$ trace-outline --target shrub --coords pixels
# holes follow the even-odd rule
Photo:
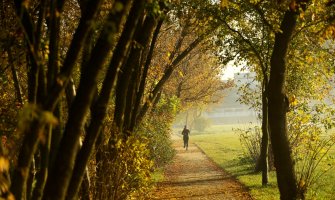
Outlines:
[[[293,112],[289,112],[288,117],[290,123],[288,124],[289,138],[293,159],[295,163],[295,174],[297,178],[297,187],[300,199],[305,199],[308,191],[313,185],[317,183],[320,179],[333,165],[328,165],[322,170],[319,168],[324,165],[322,164],[328,157],[328,152],[334,145],[335,140],[333,136],[325,133],[325,132],[334,126],[333,122],[329,119],[333,112],[333,109],[323,104],[315,105],[313,107],[309,107],[303,104],[297,106]]]
[[[152,172],[158,167],[162,167],[172,159],[174,155],[174,151],[170,137],[171,132],[170,127],[177,109],[178,101],[173,98],[165,98],[163,95],[161,99],[157,104],[146,116],[140,125],[135,131],[128,134],[121,133],[117,130],[115,130],[107,123],[104,131],[104,135],[108,135],[110,139],[107,141],[103,140],[96,154],[96,160],[90,164],[91,174],[96,178],[94,188],[92,192],[94,196],[93,198],[98,200],[111,199],[148,199],[147,195],[153,185]]]
[[[255,168],[256,173],[257,172],[261,171],[260,164],[260,156],[261,144],[262,134],[261,127],[257,126],[253,126],[255,127],[233,129],[235,132],[239,134],[240,142],[245,152],[246,156],[253,164]],[[269,168],[270,170],[274,170],[274,161],[271,144],[269,140],[268,157],[268,162]]]
[[[256,167],[256,164],[260,156],[261,136],[261,130],[259,126],[253,126],[255,127],[251,127],[243,129],[242,128],[234,129],[234,130],[239,136],[240,142],[246,154],[254,164]]]
[[[103,177],[99,177],[99,180],[106,184],[99,184],[99,187],[104,187],[98,189],[99,196],[98,199],[146,199],[146,195],[148,192],[152,183],[151,178],[151,172],[153,168],[153,163],[150,158],[150,152],[148,146],[148,139],[142,134],[138,133],[128,137],[127,139],[120,135],[116,135],[114,139],[114,145],[111,151],[106,151],[103,159],[107,159],[107,162],[101,162],[104,164],[103,169],[104,170]]]
[[[172,146],[172,142],[170,138],[171,132],[171,126],[174,118],[178,109],[179,101],[175,98],[166,98],[162,97],[155,108],[151,112],[142,124],[139,130],[144,134],[145,134],[148,139],[148,145],[150,152],[150,157],[153,161],[155,167],[162,167],[170,161],[171,161],[175,154],[175,150]]]

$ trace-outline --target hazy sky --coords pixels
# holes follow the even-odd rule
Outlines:
[[[224,80],[233,79],[234,75],[234,73],[236,73],[241,72],[241,68],[240,66],[228,65],[227,65],[223,71],[222,79]]]

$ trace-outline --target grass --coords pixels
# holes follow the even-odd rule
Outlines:
[[[319,173],[320,173],[324,172],[324,169],[329,169],[329,165],[327,165],[332,163],[333,167],[318,179],[317,183],[312,187],[310,193],[308,194],[316,199],[324,200],[335,199],[335,184],[334,186],[335,174],[334,161],[333,159],[331,160],[327,160],[323,162],[319,165],[318,172]],[[335,151],[335,147],[334,147],[330,150],[329,155],[334,155]]]
[[[249,189],[251,194],[255,200],[275,200],[279,199],[279,192],[277,186],[275,172],[270,172],[270,176],[269,185],[264,187],[261,184],[261,173],[254,173],[252,164],[246,160],[245,154],[241,145],[237,134],[232,131],[232,126],[225,125],[223,126],[215,126],[206,131],[207,134],[194,134],[191,138],[191,142],[195,143],[216,163],[234,176]],[[308,195],[308,199],[326,200],[327,199],[335,199],[335,195],[334,191],[335,187],[333,183],[335,179],[335,169],[333,168],[320,178],[318,182],[310,191]],[[320,171],[327,166],[327,162],[320,165]],[[238,128],[235,125],[234,128]]]

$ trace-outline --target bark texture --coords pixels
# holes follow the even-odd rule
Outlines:
[[[285,91],[286,56],[291,37],[296,25],[297,12],[291,10],[286,11],[283,19],[281,23],[281,32],[277,32],[275,36],[275,42],[271,60],[271,65],[269,85],[269,124],[275,164],[277,175],[277,180],[280,193],[280,198],[283,200],[294,200],[297,196],[296,180],[294,172],[294,167],[290,152],[290,147],[287,135],[287,128],[286,113],[288,109],[288,104]]]

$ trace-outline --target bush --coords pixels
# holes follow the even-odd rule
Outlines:
[[[330,120],[334,112],[333,108],[326,106],[323,104],[317,104],[312,107],[307,106],[304,104],[299,104],[293,112],[289,112],[288,117],[290,123],[288,125],[289,138],[293,159],[295,163],[295,173],[298,183],[297,187],[300,199],[305,199],[308,191],[311,187],[317,183],[320,179],[329,169],[334,167],[330,164],[324,167],[322,163],[328,158],[330,149],[334,146],[335,141],[333,136],[326,133],[326,131],[331,129],[335,124]]]
[[[149,141],[150,147],[149,145],[150,153],[150,157],[153,161],[156,168],[162,167],[171,161],[175,154],[175,151],[172,146],[172,142],[169,136],[171,134],[169,133],[157,134],[153,133],[149,133]]]
[[[261,136],[261,130],[259,126],[253,126],[255,127],[250,127],[245,129],[239,128],[234,130],[238,135],[239,133],[239,138],[242,146],[245,151],[246,155],[252,160],[256,167],[256,164],[260,156]]]
[[[255,168],[256,173],[257,172],[261,171],[260,165],[260,153],[262,134],[261,127],[257,126],[247,128],[243,129],[243,128],[234,129],[235,132],[239,134],[240,142],[242,146],[245,151],[246,157],[245,159],[249,158],[249,159],[253,164]],[[268,155],[268,162],[269,168],[270,170],[274,170],[274,161],[271,144],[269,142]]]
[[[112,133],[110,141],[106,142],[102,146],[96,154],[96,163],[93,163],[92,171],[96,173],[96,178],[94,190],[94,199],[148,199],[147,195],[153,184],[153,180],[151,175],[155,168],[163,166],[173,159],[174,151],[170,137],[170,129],[173,118],[175,114],[177,102],[172,99],[167,99],[163,98],[150,112],[137,129],[126,137],[125,135],[116,130],[110,130],[106,132]]]
[[[151,112],[142,124],[140,128],[141,132],[147,136],[149,142],[150,158],[154,161],[154,166],[158,168],[163,166],[172,160],[173,156],[175,155],[175,151],[172,146],[172,142],[170,138],[171,132],[171,126],[174,118],[176,114],[178,108],[179,102],[176,98],[170,98],[166,99],[163,97],[157,105]]]
[[[98,199],[146,199],[146,196],[152,184],[151,177],[151,172],[153,169],[153,163],[150,158],[150,152],[148,146],[148,140],[144,135],[140,134],[130,136],[126,139],[119,135],[116,135],[114,139],[114,148],[110,151],[105,151],[104,158],[108,162],[101,162],[104,164],[103,169],[104,170],[103,177],[99,177],[99,180],[105,184],[100,184],[96,187],[103,187],[97,189],[99,197],[95,197]]]

